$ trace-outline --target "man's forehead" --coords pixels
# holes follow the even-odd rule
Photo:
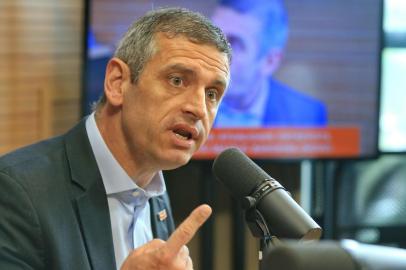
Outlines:
[[[230,65],[227,53],[219,51],[214,45],[198,43],[183,35],[179,35],[173,36],[166,33],[158,33],[155,38],[156,44],[156,49],[154,53],[163,54],[159,56],[164,57],[188,56],[192,58],[203,59],[207,62],[218,68],[228,75],[229,75],[229,67]]]
[[[213,51],[223,56],[228,59],[228,55],[226,52],[222,52],[221,50],[217,48],[215,44],[212,44],[208,42],[201,42],[192,37],[189,37],[183,34],[178,34],[174,35],[169,33],[164,32],[160,32],[156,34],[155,33],[154,39],[156,44],[158,48],[166,45],[170,47],[180,47],[184,46],[181,44],[186,44],[191,45],[192,48],[209,48],[213,49]]]

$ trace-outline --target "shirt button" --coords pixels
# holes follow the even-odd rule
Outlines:
[[[136,197],[141,193],[137,190],[135,190],[132,194],[133,197]]]

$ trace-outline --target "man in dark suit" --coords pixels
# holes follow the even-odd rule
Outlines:
[[[200,15],[181,9],[164,9],[151,12],[134,23],[122,39],[113,57],[107,65],[103,96],[96,106],[95,111],[64,135],[23,148],[0,158],[0,269],[124,269],[192,269],[193,267],[186,245],[211,213],[210,206],[204,205],[199,207],[172,233],[174,229],[171,211],[161,172],[184,165],[206,140],[214,120],[218,106],[229,80],[230,48],[221,31]]]
[[[220,127],[264,127],[287,126],[318,127],[327,125],[327,114],[325,105],[319,100],[279,82],[272,77],[275,71],[279,68],[284,51],[288,31],[287,16],[282,0],[258,0],[254,1],[236,0],[221,0],[219,5],[215,10],[212,17],[214,23],[223,30],[233,49],[232,76],[230,86],[220,107],[215,126]]]

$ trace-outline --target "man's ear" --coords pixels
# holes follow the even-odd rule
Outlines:
[[[123,96],[125,91],[131,84],[131,73],[129,68],[127,64],[121,60],[115,57],[110,59],[107,65],[106,70],[104,84],[104,90],[106,98],[108,103],[114,106],[121,106],[123,101]]]
[[[280,49],[276,48],[271,48],[270,50],[265,57],[263,57],[262,63],[262,67],[261,71],[267,76],[271,76],[279,67],[282,59],[283,53],[284,52]]]

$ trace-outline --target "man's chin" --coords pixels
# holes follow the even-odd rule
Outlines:
[[[174,153],[169,156],[168,157],[163,169],[166,170],[170,170],[178,168],[185,165],[191,160],[192,156],[191,154],[187,153]]]

